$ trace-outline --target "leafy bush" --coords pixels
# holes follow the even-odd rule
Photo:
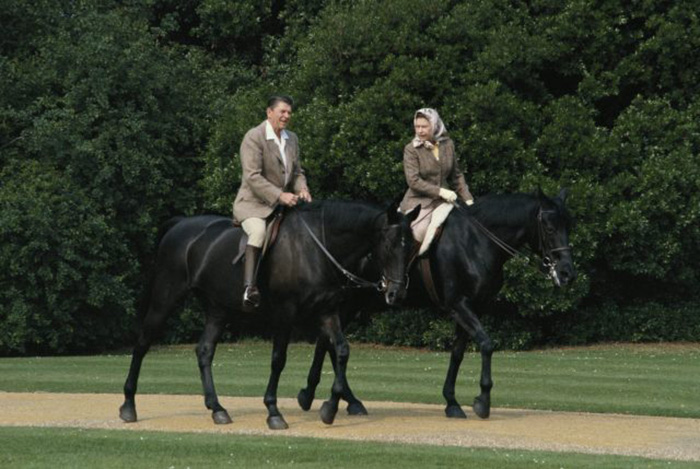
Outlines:
[[[571,189],[567,204],[577,223],[571,237],[579,278],[570,290],[554,292],[541,276],[517,260],[506,265],[506,286],[497,300],[513,313],[483,317],[499,346],[519,348],[568,338],[573,342],[610,339],[619,328],[634,330],[640,339],[700,338],[693,326],[685,336],[673,327],[674,321],[692,321],[693,304],[699,304],[700,226],[700,64],[693,56],[700,46],[700,30],[694,2],[641,2],[632,9],[620,3],[542,1],[538,2],[400,0],[376,1],[297,0],[277,1],[164,0],[120,2],[88,0],[79,2],[6,2],[0,14],[4,30],[0,51],[0,133],[2,260],[11,267],[0,275],[2,327],[1,352],[85,350],[123,341],[152,254],[157,226],[174,214],[228,213],[241,176],[238,149],[244,132],[264,119],[264,103],[271,93],[291,94],[297,103],[293,127],[300,137],[303,163],[315,198],[392,199],[404,190],[401,149],[412,138],[412,112],[423,106],[438,108],[456,144],[457,157],[476,198],[491,192],[530,192],[539,186],[552,195],[563,185]],[[405,327],[383,317],[376,326],[375,339],[446,347],[449,327],[442,320],[407,311]],[[198,326],[194,312],[170,340],[190,339]],[[557,334],[555,326],[576,318],[583,320],[570,335]],[[406,335],[403,339],[388,329],[391,323]],[[653,310],[672,311],[658,319]]]

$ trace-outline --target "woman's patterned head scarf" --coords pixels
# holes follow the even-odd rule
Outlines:
[[[416,111],[414,118],[414,126],[417,119],[421,117],[427,119],[429,122],[433,131],[431,140],[437,142],[447,139],[447,130],[437,111],[431,108],[423,108]],[[413,146],[416,147],[424,146],[429,149],[433,149],[432,141],[422,140],[417,136],[413,140]]]

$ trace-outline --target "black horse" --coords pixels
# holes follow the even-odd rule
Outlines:
[[[277,406],[277,388],[280,375],[285,365],[287,348],[293,327],[317,327],[334,344],[336,376],[330,400],[324,404],[320,415],[325,423],[332,423],[346,382],[345,374],[349,348],[340,326],[339,314],[344,314],[356,289],[351,287],[363,282],[383,290],[386,303],[392,304],[405,296],[407,265],[412,240],[410,226],[419,210],[404,216],[393,205],[386,211],[376,206],[358,202],[313,202],[287,211],[277,238],[260,264],[259,275],[263,302],[258,312],[241,313],[243,287],[241,262],[232,265],[241,241],[242,229],[233,226],[231,219],[217,216],[199,216],[172,220],[159,244],[147,307],[124,387],[125,401],[120,408],[120,418],[127,422],[137,421],[135,398],[139,373],[144,356],[169,315],[188,293],[195,292],[208,304],[205,328],[196,350],[206,404],[216,424],[232,423],[229,413],[220,405],[214,386],[211,367],[216,346],[227,323],[232,320],[262,324],[273,336],[272,369],[264,399],[269,414],[267,422],[270,429],[285,429],[287,425]],[[383,279],[375,283],[363,281],[350,272],[358,272],[360,261],[370,255],[382,266]]]
[[[565,206],[566,190],[562,189],[557,197],[550,198],[538,191],[536,195],[516,194],[488,196],[481,198],[471,207],[461,204],[451,212],[444,224],[441,237],[430,249],[428,255],[438,301],[431,301],[416,262],[411,270],[411,280],[406,304],[412,306],[432,306],[451,316],[456,321],[456,331],[449,367],[443,389],[443,395],[447,402],[446,415],[452,418],[467,418],[455,396],[455,385],[459,369],[469,337],[479,345],[482,361],[480,384],[481,394],[474,399],[473,410],[480,418],[489,418],[491,404],[490,393],[493,385],[491,371],[492,342],[479,321],[478,316],[487,313],[487,307],[503,284],[503,265],[524,244],[542,256],[542,267],[552,278],[556,286],[563,286],[573,281],[576,276],[568,240],[571,221]],[[319,336],[306,387],[299,392],[298,401],[303,410],[308,410],[313,400],[326,352],[334,357],[326,339]],[[343,397],[352,413],[363,413],[364,405],[354,396],[346,382]]]

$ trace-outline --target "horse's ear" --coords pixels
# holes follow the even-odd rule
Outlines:
[[[389,206],[386,211],[387,217],[387,223],[390,225],[397,224],[400,222],[399,209],[399,202],[395,200]]]
[[[419,204],[406,214],[406,217],[410,225],[418,216],[421,210],[421,205]]]
[[[564,203],[568,194],[568,189],[564,187],[562,188],[561,188],[559,193],[557,197]]]

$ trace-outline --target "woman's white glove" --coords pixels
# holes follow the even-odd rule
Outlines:
[[[449,203],[455,202],[457,199],[457,195],[454,191],[447,189],[443,188],[439,188],[439,196],[444,200]]]
[[[468,199],[470,200],[465,200],[466,205],[470,206],[474,204],[474,199]]]

